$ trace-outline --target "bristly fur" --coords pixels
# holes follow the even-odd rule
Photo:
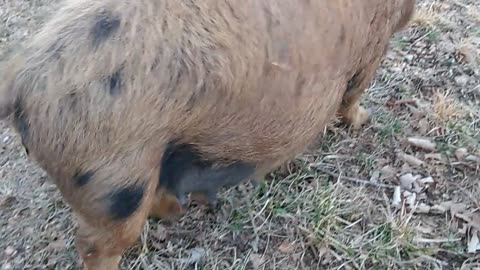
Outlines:
[[[194,145],[204,159],[226,164],[238,161],[255,165],[257,175],[263,174],[301,153],[312,143],[330,119],[337,113],[356,126],[366,119],[358,100],[377,69],[393,33],[406,25],[414,10],[415,0],[328,1],[222,0],[189,1],[185,0],[66,0],[64,5],[27,45],[4,64],[0,88],[0,117],[12,120],[18,131],[24,133],[24,145],[29,149],[29,156],[47,171],[80,219],[77,243],[81,256],[89,269],[116,269],[119,256],[138,236],[149,212],[165,206],[160,195],[156,191],[162,154],[169,141]],[[129,211],[121,211],[114,202],[122,203],[115,194],[126,195],[130,200]],[[15,104],[20,104],[24,113],[19,119]],[[78,171],[95,173],[79,179]]]

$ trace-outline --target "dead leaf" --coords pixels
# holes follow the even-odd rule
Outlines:
[[[468,248],[467,246],[468,253],[476,253],[479,249],[480,251],[480,242],[477,229],[472,229],[471,232],[470,238],[468,241]]]
[[[471,213],[457,213],[456,212],[455,217],[462,220],[468,224],[469,222],[470,224],[471,218]]]
[[[286,254],[290,254],[294,252],[295,248],[295,247],[294,243],[289,243],[291,242],[284,241],[278,248],[280,252]]]
[[[425,214],[430,212],[431,207],[424,203],[421,203],[416,207],[415,212],[417,213],[421,213]]]
[[[392,201],[392,206],[396,208],[399,208],[401,204],[401,188],[400,186],[396,186],[393,194]]]
[[[370,182],[377,183],[380,177],[380,171],[374,171],[371,176],[370,178]]]
[[[415,156],[403,153],[400,153],[396,156],[401,159],[402,159],[410,165],[417,167],[421,167],[420,166],[425,163],[424,162],[416,157]]]
[[[445,207],[444,207],[440,205],[435,205],[430,208],[430,212],[436,214],[442,214],[446,212],[446,211]]]
[[[422,186],[427,187],[429,186],[427,185],[435,184],[435,180],[430,176],[428,177],[426,177],[418,180],[416,181],[422,185]]]
[[[462,203],[456,203],[454,204],[450,204],[449,207],[450,212],[452,216],[456,216],[456,214],[462,213],[466,211],[467,211],[467,205]]]
[[[434,179],[430,176],[429,177],[423,178],[418,180],[418,182],[422,184],[423,185],[431,184],[435,183]]]
[[[254,269],[259,269],[264,263],[265,262],[263,256],[259,254],[253,253],[250,256],[250,262],[251,262]]]
[[[396,173],[396,169],[389,165],[385,165],[380,171],[382,178],[383,179],[392,178],[394,177]]]
[[[188,264],[193,264],[197,263],[200,264],[206,256],[206,250],[202,248],[193,248],[189,250],[188,251],[189,255],[188,258],[181,259],[179,260],[181,263]]]
[[[411,208],[413,208],[415,204],[416,198],[416,193],[413,193],[405,190],[403,194],[405,199],[406,205],[410,207]]]
[[[427,139],[418,138],[410,137],[412,138],[408,138],[407,140],[411,145],[424,150],[431,151],[435,151],[436,149],[436,147],[434,143]]]
[[[413,188],[412,191],[418,194],[422,192],[424,189],[424,187],[420,186],[418,182],[419,181],[415,181],[413,184]]]
[[[466,212],[461,213],[457,213],[456,212],[455,217],[460,219],[464,221],[467,225],[476,229],[480,231],[480,214],[476,212],[464,211]]]
[[[403,174],[408,173],[412,171],[412,169],[408,163],[404,163],[401,168],[400,170],[400,174]]]
[[[415,181],[415,179],[411,173],[410,173],[400,176],[400,185],[405,189],[411,190],[413,188],[413,184]]]

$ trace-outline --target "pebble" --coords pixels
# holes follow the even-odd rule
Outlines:
[[[405,188],[406,189],[411,190],[413,188],[413,184],[415,181],[415,179],[411,173],[407,173],[409,174],[402,175],[399,180],[400,180],[401,187]]]

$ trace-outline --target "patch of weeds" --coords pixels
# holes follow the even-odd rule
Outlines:
[[[374,170],[375,168],[376,161],[375,156],[372,155],[374,154],[368,154],[363,152],[359,152],[358,154],[357,152],[356,159],[357,161],[362,168],[362,170],[369,172],[370,171]]]
[[[465,121],[458,120],[456,121],[451,121],[444,123],[444,128],[442,134],[435,137],[435,141],[438,147],[438,150],[443,153],[449,155],[454,153],[457,148],[462,147],[468,147],[479,148],[479,141],[474,137],[477,136],[469,127]]]
[[[379,143],[383,144],[391,139],[396,135],[401,133],[404,127],[403,123],[396,117],[390,112],[384,113],[378,113],[377,117],[375,120],[378,125],[378,131],[375,133],[379,140]]]
[[[440,38],[440,32],[435,30],[436,29],[429,29],[429,31],[427,35],[427,39],[430,43],[434,43],[434,44],[439,42]]]
[[[379,81],[385,83],[393,79],[394,79],[394,78],[393,74],[389,73],[384,73],[384,75],[383,73],[379,79]]]
[[[334,146],[339,141],[339,137],[337,133],[335,131],[331,130],[327,130],[320,140],[318,145],[317,146],[319,152],[327,153],[332,151],[332,146]]]
[[[407,99],[411,97],[411,93],[409,88],[408,86],[404,84],[401,84],[397,86],[398,91],[397,92],[401,95],[401,99]]]
[[[455,147],[444,141],[440,139],[436,139],[435,141],[437,146],[437,150],[441,153],[445,154],[446,155],[450,155],[455,151]]]
[[[344,203],[346,202],[342,196],[336,196],[335,188],[332,186],[317,194],[317,195],[311,206],[312,212],[306,217],[311,234],[310,235],[312,242],[320,246],[325,243],[328,243],[330,247],[338,252],[345,253],[346,256],[351,257],[356,255],[354,249],[349,245],[348,240],[341,236],[343,230],[346,225],[339,221],[343,220],[348,223],[354,222],[355,211],[352,211],[352,207],[344,207]]]
[[[382,244],[387,245],[391,243],[393,235],[391,223],[384,223],[379,226],[373,231],[374,237],[378,238]]]
[[[461,244],[462,244],[462,242],[454,241],[448,241],[446,242],[441,244],[440,247],[441,248],[448,250],[455,253],[463,253],[465,250],[464,246],[458,245]],[[455,233],[451,233],[448,235],[448,239],[453,239],[458,238],[458,235],[453,234]]]
[[[472,34],[475,36],[480,37],[480,27],[476,27],[478,28],[471,28],[472,30]]]
[[[426,254],[427,250],[424,248],[416,246],[413,242],[413,234],[404,226],[400,226],[395,221],[385,222],[386,223],[379,224],[369,231],[363,237],[368,239],[371,241],[364,243],[363,249],[369,250],[364,259],[364,264],[369,268],[379,269],[392,259],[392,257],[399,258],[403,260],[410,260],[415,258],[420,254]]]
[[[392,41],[392,45],[393,43],[394,47],[400,50],[405,50],[410,44],[409,40],[408,40],[401,36],[395,35]]]
[[[229,226],[229,230],[230,229],[235,232],[239,232],[244,230],[245,224],[247,224],[249,220],[248,213],[248,211],[243,211],[240,209],[234,209],[231,214],[228,221]]]
[[[292,235],[297,235],[296,242],[301,241],[304,247],[310,247],[314,250],[324,249],[326,253],[337,254],[340,259],[332,261],[328,266],[337,267],[343,264],[348,264],[352,266],[368,266],[379,267],[391,264],[396,264],[399,257],[412,258],[419,254],[421,249],[412,244],[410,234],[403,224],[399,225],[387,219],[383,214],[382,206],[377,206],[375,213],[366,213],[365,209],[372,203],[362,187],[347,187],[341,182],[333,184],[326,182],[324,177],[304,166],[300,167],[284,178],[275,178],[262,187],[263,191],[251,202],[254,211],[253,215],[277,228],[285,228],[284,224],[292,222],[297,225],[288,228],[295,231]],[[359,158],[367,169],[374,165],[374,159],[366,153],[360,153]],[[240,213],[235,213],[235,223],[242,224],[247,217]],[[369,229],[363,227],[362,219],[369,219]],[[371,215],[375,215],[375,218],[367,218]],[[259,211],[263,211],[259,217]]]

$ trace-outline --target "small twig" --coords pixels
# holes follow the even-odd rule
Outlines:
[[[461,162],[461,161],[459,162],[453,162],[449,165],[451,165],[458,169],[458,165],[462,165],[474,170],[477,169],[476,166],[473,165],[465,162]]]
[[[354,178],[343,176],[323,169],[318,167],[314,167],[319,171],[325,173],[333,177],[335,177],[339,179],[339,180],[343,180],[356,183],[358,184],[362,184],[374,186],[380,188],[396,189],[396,186],[392,185],[377,183],[371,182],[371,181]]]
[[[431,30],[429,31],[425,34],[417,39],[411,44],[410,45],[407,51],[407,53],[410,53],[412,49],[417,43],[421,41],[433,32]]]
[[[422,257],[435,262],[444,266],[448,266],[450,264],[442,260],[440,260],[431,256],[425,255],[424,254],[420,256]]]
[[[449,239],[447,238],[431,239],[421,238],[415,238],[413,241],[417,243],[446,243],[457,242],[463,240],[460,238]]]
[[[410,104],[415,105],[417,104],[417,100],[413,99],[401,99],[403,100],[387,101],[386,104],[387,106],[392,107],[398,106],[404,104]]]

